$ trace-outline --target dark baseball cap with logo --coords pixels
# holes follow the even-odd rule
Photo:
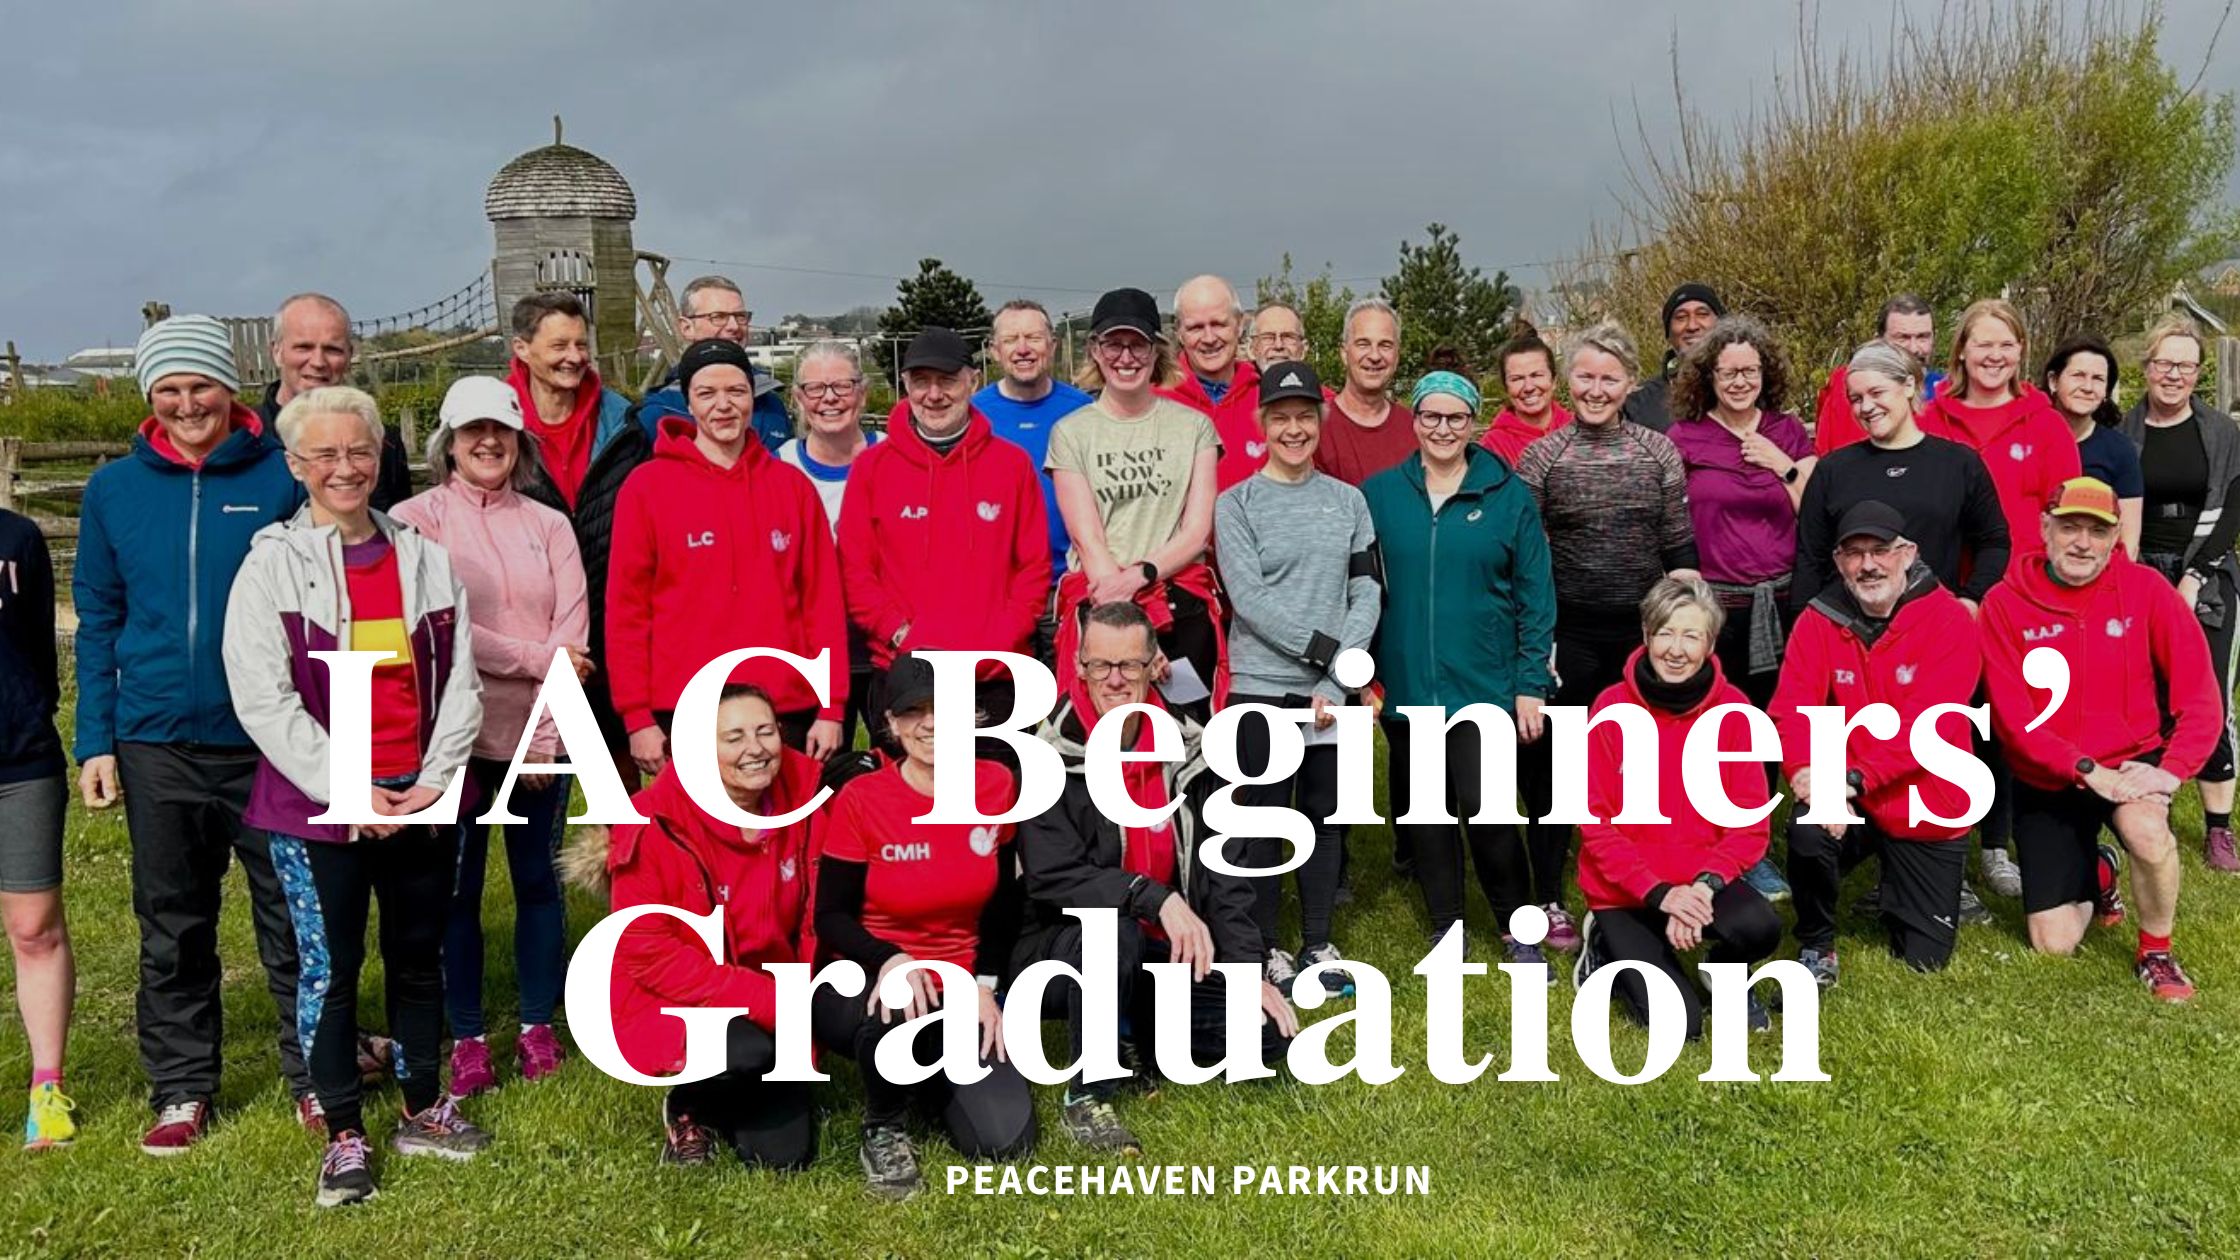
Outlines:
[[[914,654],[905,654],[895,658],[887,674],[887,690],[884,707],[887,715],[896,716],[931,708],[934,700],[934,673],[930,662]]]
[[[929,326],[922,329],[907,343],[901,365],[903,371],[928,368],[945,373],[954,373],[970,365],[973,353],[964,338],[954,331],[945,327]]]
[[[1887,543],[1902,536],[1905,525],[1904,517],[1898,510],[1878,500],[1866,500],[1851,506],[1839,519],[1836,532],[1836,540],[1839,544],[1854,537],[1870,537]]]
[[[1105,292],[1092,308],[1091,337],[1100,337],[1109,332],[1124,329],[1134,331],[1155,342],[1160,335],[1162,321],[1156,301],[1148,292],[1134,288],[1124,288]]]
[[[1317,375],[1311,365],[1300,361],[1283,361],[1271,365],[1261,372],[1259,383],[1259,405],[1266,406],[1275,402],[1291,399],[1303,399],[1320,403],[1322,396],[1322,389]]]

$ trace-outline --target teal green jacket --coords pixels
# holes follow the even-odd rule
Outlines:
[[[1389,706],[1434,705],[1452,709],[1482,701],[1513,709],[1516,696],[1550,697],[1555,598],[1549,549],[1536,505],[1528,487],[1492,452],[1472,444],[1461,486],[1435,513],[1431,509],[1420,452],[1363,484],[1382,559],[1384,604],[1373,653]]]

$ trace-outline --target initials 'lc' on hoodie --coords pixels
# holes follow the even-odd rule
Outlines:
[[[751,440],[731,468],[720,467],[699,451],[690,421],[662,420],[652,459],[633,472],[617,497],[606,599],[608,668],[614,705],[629,732],[653,726],[656,711],[672,711],[686,683],[702,667],[725,652],[746,647],[780,648],[805,657],[830,649],[830,705],[820,706],[807,679],[782,662],[755,658],[736,669],[731,678],[765,689],[780,714],[817,708],[820,717],[838,720],[846,706],[848,677],[844,606],[830,528],[810,479]]]
[[[892,637],[904,626],[910,627],[901,649],[1028,651],[1051,585],[1048,528],[1039,478],[1023,450],[995,438],[990,422],[974,409],[957,444],[938,454],[921,439],[907,414],[889,428],[887,440],[862,453],[851,471],[839,523],[839,555],[849,616],[866,634],[875,666],[886,669],[897,652]]]

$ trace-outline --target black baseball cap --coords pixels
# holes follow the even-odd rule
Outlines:
[[[1161,318],[1156,301],[1149,293],[1137,288],[1123,288],[1107,292],[1098,299],[1092,311],[1091,336],[1096,337],[1117,329],[1133,330],[1154,341],[1160,336]]]
[[[1320,382],[1312,366],[1302,361],[1280,361],[1263,370],[1259,380],[1259,405],[1265,406],[1275,402],[1290,399],[1303,399],[1320,403],[1322,395]]]
[[[1878,500],[1866,500],[1852,506],[1839,518],[1835,537],[1839,544],[1853,537],[1866,536],[1886,542],[1899,538],[1903,534],[1905,522],[1903,516],[1894,508]]]
[[[895,658],[887,674],[887,693],[884,710],[890,717],[930,708],[934,698],[934,675],[931,663],[913,654],[905,654]]]
[[[944,327],[930,326],[922,329],[907,343],[901,365],[904,372],[922,367],[946,373],[954,373],[970,365],[972,361],[972,352],[965,340],[955,331]]]

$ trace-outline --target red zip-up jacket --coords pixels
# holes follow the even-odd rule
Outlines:
[[[1551,401],[1549,407],[1549,419],[1546,429],[1536,428],[1519,418],[1512,410],[1505,408],[1497,414],[1480,440],[1480,444],[1497,455],[1514,471],[1523,450],[1533,441],[1572,423],[1573,415],[1558,403]]]
[[[1259,371],[1255,363],[1239,355],[1229,387],[1218,404],[1210,400],[1197,376],[1185,366],[1181,383],[1173,387],[1155,388],[1155,393],[1203,412],[1213,421],[1221,447],[1217,468],[1217,490],[1225,490],[1256,473],[1267,461],[1266,439],[1257,414],[1259,399]]]
[[[692,421],[671,416],[661,422],[652,458],[632,472],[616,498],[606,595],[606,668],[615,709],[631,733],[654,724],[654,712],[672,710],[691,676],[720,654],[743,647],[780,648],[808,658],[828,647],[831,652],[831,705],[820,707],[808,681],[782,662],[757,658],[738,668],[731,678],[761,686],[781,714],[819,707],[819,717],[838,720],[846,708],[848,682],[846,621],[840,576],[823,505],[807,475],[771,456],[758,441],[749,440],[732,468],[719,468],[696,448]]]
[[[1732,829],[1715,826],[1695,811],[1682,781],[1682,750],[1696,717],[1723,704],[1748,704],[1742,693],[1724,679],[1715,656],[1706,660],[1716,677],[1705,699],[1685,713],[1669,713],[1648,705],[1639,692],[1634,677],[1644,651],[1635,649],[1620,681],[1597,696],[1592,713],[1622,702],[1643,705],[1656,721],[1657,734],[1658,807],[1670,823],[1646,826],[1618,825],[1607,821],[1582,825],[1579,870],[1580,892],[1593,910],[1637,908],[1658,884],[1683,885],[1708,871],[1731,883],[1766,853],[1771,816],[1751,827]],[[1621,811],[1623,740],[1616,726],[1607,723],[1590,732],[1588,750],[1588,801],[1591,814],[1606,821]],[[1723,764],[1722,779],[1727,799],[1739,809],[1754,809],[1771,799],[1763,764],[1737,760]],[[1722,731],[1722,748],[1742,743],[1742,718],[1737,714]]]
[[[2016,777],[2045,791],[2080,784],[2076,766],[2082,756],[2112,768],[2160,748],[2160,767],[2183,780],[2196,776],[2218,742],[2223,715],[2207,644],[2191,609],[2156,571],[2128,559],[2118,547],[2100,577],[2086,587],[2067,587],[2049,574],[2043,551],[2018,558],[1984,600],[1980,622],[1987,688],[1996,732]],[[2052,646],[2069,662],[2070,687],[2063,705],[2034,731],[2024,732],[2049,698],[2023,680],[2022,662],[2031,648]]]
[[[1938,704],[1971,704],[1981,679],[1982,661],[1974,623],[1963,604],[1917,561],[1907,591],[1880,633],[1868,643],[1851,600],[1837,588],[1812,601],[1791,632],[1777,687],[1768,710],[1781,734],[1783,773],[1792,779],[1810,763],[1809,723],[1798,710],[1805,706],[1837,706],[1851,715],[1873,703],[1887,703],[1898,712],[1900,727],[1894,738],[1882,741],[1862,730],[1853,730],[1847,744],[1847,763],[1864,781],[1854,808],[1886,837],[1910,840],[1945,840],[1967,834],[1968,827],[1911,826],[1910,789],[1917,787],[1928,810],[1947,817],[1963,814],[1967,795],[1956,784],[1923,770],[1909,749],[1915,718]],[[1947,714],[1936,728],[1950,746],[1971,749],[1973,732],[1963,715]]]
[[[857,457],[840,514],[838,552],[849,617],[866,633],[874,664],[884,670],[895,656],[894,633],[910,627],[901,649],[1002,650],[1030,653],[1035,626],[1050,597],[1050,564],[1047,518],[1039,479],[1025,451],[996,437],[988,420],[974,409],[959,442],[942,456],[926,445],[907,416],[887,429],[887,439]]]
[[[748,1007],[753,1024],[774,1031],[774,981],[762,965],[813,960],[813,879],[821,836],[821,813],[785,828],[743,836],[740,829],[707,816],[685,791],[671,763],[633,798],[633,805],[650,823],[613,826],[607,856],[612,911],[647,904],[667,905],[698,916],[724,905],[724,958],[718,962],[688,925],[673,916],[651,915],[634,923],[619,940],[610,982],[612,1020],[618,1045],[634,1069],[650,1074],[669,1074],[683,1065],[685,1025],[662,1007]],[[821,768],[813,759],[789,749],[781,753],[780,770],[756,812],[771,816],[792,811],[819,791]]]
[[[1991,477],[2008,524],[2015,554],[2042,548],[2041,512],[2064,481],[2082,475],[2078,443],[2043,392],[2024,383],[2017,398],[1991,408],[1969,406],[1956,395],[1957,383],[1948,379],[1946,390],[1938,394],[1921,413],[1918,425],[1924,432],[1964,444],[1979,453]]]

